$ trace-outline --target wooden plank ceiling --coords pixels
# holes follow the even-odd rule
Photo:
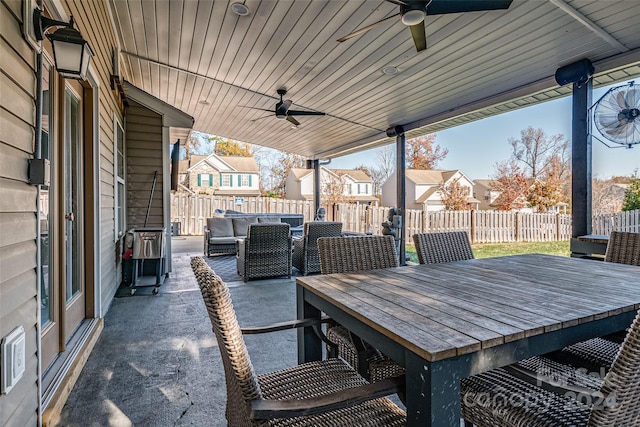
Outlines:
[[[640,71],[640,1],[586,0],[514,0],[509,10],[426,16],[427,49],[417,54],[408,28],[396,19],[340,44],[337,38],[399,12],[396,4],[381,0],[244,0],[250,14],[241,17],[231,12],[231,1],[177,0],[109,0],[121,47],[121,75],[134,85],[196,118],[193,129],[303,155],[309,158],[328,158],[394,141],[384,133],[390,126],[405,125],[409,138],[571,93],[569,87],[560,88],[553,78],[556,68],[587,57],[596,65],[596,85],[626,80]],[[275,109],[278,88],[286,88],[293,109],[326,112],[326,116],[299,116],[300,126],[294,130],[290,123],[260,109]],[[400,71],[394,75],[386,75],[381,70],[391,65]]]

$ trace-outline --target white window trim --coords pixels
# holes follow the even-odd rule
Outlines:
[[[125,223],[121,228],[119,223],[118,206],[119,195],[118,190],[118,184],[121,183],[126,192],[126,161],[125,152],[122,153],[123,161],[123,173],[125,176],[121,177],[118,176],[118,149],[117,138],[118,128],[122,129],[123,141],[123,150],[125,150],[125,138],[124,127],[114,113],[113,124],[114,122],[113,131],[114,156],[113,161],[114,191],[114,241],[118,240],[126,233],[126,215],[124,215],[124,221]],[[124,206],[122,206],[123,212],[126,212],[126,196],[123,200]],[[120,233],[119,230],[123,230]]]

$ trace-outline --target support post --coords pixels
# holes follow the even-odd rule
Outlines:
[[[580,81],[573,84],[572,109],[572,237],[576,237],[591,234],[592,226],[592,140],[588,127],[588,119],[589,109],[592,103],[592,80],[589,79],[585,82]]]
[[[406,250],[405,246],[406,240],[406,182],[405,178],[406,174],[405,134],[402,126],[397,126],[392,129],[396,137],[396,143],[397,153],[396,157],[397,161],[396,169],[397,173],[397,204],[398,214],[401,221],[399,225],[398,232],[400,233],[399,248],[399,265],[403,266],[406,265]],[[387,135],[391,132],[387,129]]]
[[[319,159],[313,160],[314,180],[314,211],[312,217],[314,219],[317,214],[319,209],[321,200],[320,199],[321,187],[320,178]]]

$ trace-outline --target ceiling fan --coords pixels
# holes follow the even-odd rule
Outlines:
[[[342,42],[365,33],[379,25],[386,22],[396,20],[400,15],[402,23],[410,28],[414,43],[418,52],[426,49],[426,39],[424,19],[428,15],[436,15],[467,12],[508,9],[513,0],[429,0],[423,1],[401,0],[385,0],[388,2],[399,5],[400,9],[399,13],[357,30],[337,40],[338,42]]]
[[[300,123],[292,116],[324,116],[326,113],[316,111],[296,110],[289,109],[293,103],[290,99],[284,100],[283,97],[287,93],[285,89],[282,88],[277,90],[280,97],[280,102],[276,103],[275,110],[263,109],[262,108],[248,107],[263,111],[274,112],[277,119],[285,119],[294,125],[299,127]],[[265,116],[254,120],[258,120],[272,116]]]

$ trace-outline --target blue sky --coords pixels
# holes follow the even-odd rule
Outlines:
[[[571,136],[571,97],[560,99],[499,115],[437,133],[436,142],[449,150],[447,157],[438,165],[442,169],[460,169],[472,179],[481,179],[488,178],[494,173],[494,163],[510,158],[511,148],[508,138],[519,138],[521,131],[529,126],[543,129],[547,135],[563,134],[568,140]],[[630,176],[637,168],[640,173],[640,143],[632,149],[621,148],[609,149],[594,138],[593,143],[593,175],[602,178],[607,178],[616,175]],[[376,165],[376,154],[379,149],[373,149],[334,159],[328,167],[350,169],[361,164]],[[593,102],[597,101],[609,88],[594,89]]]

